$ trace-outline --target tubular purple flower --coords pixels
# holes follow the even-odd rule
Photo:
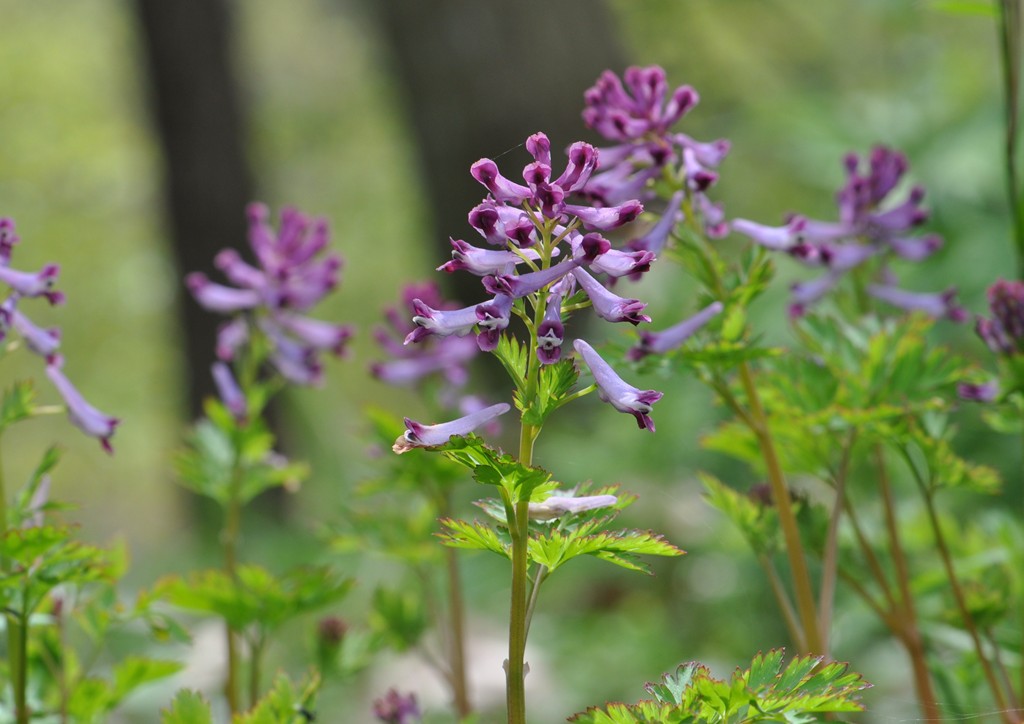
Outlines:
[[[200,272],[194,272],[186,275],[186,283],[198,303],[207,310],[222,313],[233,313],[258,307],[262,300],[260,294],[254,290],[248,289],[238,289],[211,282],[206,275]]]
[[[532,192],[529,187],[514,183],[500,173],[495,162],[489,159],[483,158],[474,163],[471,167],[470,171],[473,178],[486,187],[496,201],[518,205],[524,202],[532,196]]]
[[[943,238],[935,234],[931,234],[921,237],[890,237],[885,240],[888,245],[899,257],[912,261],[918,261],[923,260],[943,246]]]
[[[730,141],[724,139],[720,139],[710,142],[699,142],[684,133],[678,133],[673,136],[677,144],[692,151],[697,161],[704,166],[717,167],[723,162],[731,147]]]
[[[657,166],[635,169],[633,163],[626,161],[593,176],[584,189],[584,195],[606,206],[618,205],[634,199],[645,198],[653,196],[646,188],[650,180],[661,176],[662,170]]]
[[[861,265],[870,258],[880,252],[879,248],[872,245],[856,243],[848,243],[846,244],[825,244],[818,248],[817,258],[830,268],[837,271],[847,271]]]
[[[614,206],[597,208],[588,206],[565,204],[563,208],[564,213],[578,217],[585,227],[602,230],[608,230],[617,228],[636,219],[644,209],[639,201],[632,199],[618,206]]]
[[[801,317],[805,314],[807,306],[816,302],[837,285],[842,276],[841,272],[831,269],[829,272],[815,279],[805,282],[794,283],[791,287],[792,303],[789,309],[789,314],[791,318]]]
[[[580,286],[587,294],[595,311],[601,318],[611,322],[620,322],[625,321],[635,325],[641,322],[650,322],[651,318],[640,313],[647,305],[639,300],[621,297],[606,289],[603,285],[582,269],[576,268],[572,272]]]
[[[283,328],[299,339],[304,345],[319,350],[328,350],[339,357],[345,353],[345,345],[353,337],[353,331],[351,327],[346,325],[339,325],[293,313],[277,312],[272,315],[273,320]]]
[[[513,297],[499,292],[494,297],[492,301],[478,305],[475,309],[475,314],[479,330],[477,337],[477,343],[480,350],[487,352],[493,351],[497,346],[502,331],[508,326],[513,305]]]
[[[558,361],[561,355],[561,346],[564,340],[564,326],[561,319],[562,294],[553,291],[547,296],[543,320],[537,329],[537,354],[539,361],[543,364],[552,364]]]
[[[430,335],[434,335],[442,337],[453,335],[463,336],[469,334],[478,321],[476,311],[478,304],[456,310],[445,310],[433,309],[418,299],[413,299],[412,304],[414,310],[413,323],[417,325],[416,329],[409,333],[404,340],[404,345],[419,341]]]
[[[567,152],[569,161],[565,171],[553,182],[567,193],[575,193],[582,190],[589,180],[592,173],[598,165],[599,153],[592,145],[584,142],[576,142],[571,144]]]
[[[663,354],[678,348],[684,344],[693,334],[724,309],[721,302],[716,301],[706,307],[698,313],[675,325],[659,332],[640,331],[640,343],[628,351],[628,360],[637,361],[650,354]]]
[[[60,330],[56,328],[44,329],[40,328],[14,307],[10,312],[10,324],[15,328],[25,341],[28,348],[36,354],[44,358],[48,358],[56,352],[59,347],[61,337]]]
[[[585,340],[577,339],[574,343],[574,347],[591,371],[594,376],[600,398],[609,403],[617,410],[634,416],[640,429],[655,431],[655,426],[649,415],[653,405],[662,398],[663,393],[653,390],[641,390],[623,381],[615,372]]]
[[[934,318],[947,318],[953,321],[959,322],[966,321],[967,313],[955,303],[956,290],[952,288],[940,293],[915,293],[890,285],[869,285],[867,289],[868,293],[875,298],[905,310],[912,311],[920,311]]]
[[[521,209],[497,204],[493,199],[488,198],[472,209],[468,216],[469,224],[475,228],[488,243],[504,248],[509,241],[518,247],[523,248],[532,246],[535,242],[535,227],[526,214]]]
[[[609,277],[615,279],[625,276],[629,276],[635,279],[640,275],[650,270],[651,265],[655,260],[655,253],[648,251],[637,251],[627,252],[611,249],[596,257],[589,265],[590,269],[605,274]]]
[[[800,216],[792,218],[785,226],[772,227],[744,219],[735,219],[730,223],[733,230],[746,236],[758,244],[769,249],[787,251],[797,244],[806,225],[806,220]]]
[[[681,218],[681,207],[684,196],[684,191],[677,191],[670,199],[660,219],[650,228],[646,234],[629,242],[629,248],[639,251],[650,251],[656,254],[660,253],[665,246],[672,230]]]
[[[237,351],[249,340],[249,327],[247,321],[242,317],[237,317],[220,326],[217,333],[216,355],[220,360],[227,361],[233,360]]]
[[[519,275],[506,274],[495,276],[487,276],[483,278],[483,285],[489,294],[505,294],[516,300],[539,290],[556,281],[574,269],[580,264],[581,260],[566,258],[561,262],[546,269]]]
[[[237,420],[243,420],[247,414],[247,403],[243,392],[237,382],[229,366],[223,362],[214,362],[211,368],[211,373],[221,401]]]
[[[0,282],[7,284],[20,295],[26,297],[34,297],[45,296],[51,304],[59,304],[63,299],[63,295],[52,290],[59,274],[59,265],[49,263],[38,272],[26,272],[12,269],[6,266],[0,266]]]
[[[244,261],[235,249],[227,248],[220,251],[214,258],[214,265],[223,272],[226,278],[234,285],[256,290],[264,289],[267,285],[266,274]]]
[[[567,514],[572,515],[591,510],[613,506],[619,501],[615,495],[604,495],[575,497],[556,495],[552,495],[541,502],[530,502],[528,508],[529,519],[547,521]]]
[[[427,425],[405,418],[406,431],[403,436],[397,439],[393,448],[395,452],[401,454],[415,447],[431,447],[446,444],[452,435],[465,435],[472,432],[480,426],[509,411],[511,407],[506,403],[499,403],[448,422],[431,425]]]
[[[102,447],[109,453],[113,452],[110,441],[120,420],[104,414],[89,404],[62,372],[63,358],[59,355],[52,355],[47,361],[46,373],[64,400],[70,421],[87,435],[98,438]]]
[[[518,255],[510,251],[490,250],[475,247],[461,240],[449,239],[452,247],[452,260],[438,267],[437,270],[450,273],[460,270],[465,270],[478,276],[508,274],[522,260]]]

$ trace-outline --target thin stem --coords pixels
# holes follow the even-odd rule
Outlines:
[[[528,601],[526,619],[526,634],[528,635],[533,615],[539,595],[540,588],[547,576],[548,570],[546,566],[540,565],[533,578]]]
[[[869,569],[877,582],[890,610],[894,611],[899,609],[892,592],[889,580],[861,526],[854,507],[847,498],[845,502],[847,518],[850,522],[861,551],[865,557]]]
[[[910,656],[917,696],[924,716],[928,719],[938,718],[941,714],[938,707],[926,661],[923,639],[918,624],[914,600],[910,587],[910,577],[909,568],[900,537],[896,514],[896,506],[881,444],[875,444],[874,454],[891,554],[895,566],[900,599],[898,608],[894,609],[900,629],[896,632]]]
[[[445,547],[446,576],[448,585],[448,624],[450,639],[448,648],[449,672],[455,708],[461,719],[472,714],[472,706],[470,702],[466,675],[465,636],[464,628],[465,624],[464,604],[456,549]]]
[[[857,431],[855,427],[849,434],[843,446],[841,458],[838,470],[834,476],[835,486],[835,499],[830,517],[823,557],[823,567],[819,598],[820,623],[824,645],[828,648],[829,636],[829,623],[832,619],[838,564],[838,529],[846,495],[846,486],[850,465],[851,453],[856,441]]]
[[[1018,264],[1018,276],[1024,277],[1024,215],[1017,162],[1021,49],[1020,0],[1003,0],[999,3],[1000,15],[999,27],[1000,43],[1000,57],[1003,74],[1004,118],[1005,127],[1004,156],[1007,198],[1011,217]]]
[[[255,707],[259,700],[260,696],[260,685],[262,662],[262,657],[265,645],[265,639],[262,634],[256,633],[250,643],[249,692],[249,702],[250,708]]]
[[[799,649],[806,649],[797,615],[791,601],[774,565],[768,555],[760,554],[757,558],[768,579],[778,607],[783,616],[789,635]]]
[[[1020,704],[1013,690],[1013,685],[1001,653],[1001,648],[991,628],[987,628],[984,632],[985,637],[992,649],[993,653],[993,659],[1001,680],[1008,694],[1011,707],[1019,714],[1021,713]]]
[[[225,512],[225,520],[221,535],[224,559],[224,568],[236,586],[237,584],[237,549],[241,520],[241,504],[239,498],[239,488],[241,484],[241,472],[239,464],[236,458],[231,480],[229,498]],[[230,623],[225,620],[225,629],[227,652],[227,672],[224,688],[225,696],[232,716],[240,710],[238,687],[238,676],[240,665],[237,637],[238,633]]]
[[[1004,721],[1008,724],[1014,724],[1017,720],[1014,711],[1009,710],[1005,694],[986,655],[980,635],[966,602],[966,598],[955,571],[951,555],[939,520],[931,490],[918,478],[925,503],[927,513],[943,565],[963,623],[972,640],[973,645],[987,682]]]
[[[788,488],[768,425],[766,416],[749,365],[744,361],[739,366],[740,379],[747,397],[750,417],[753,424],[752,430],[757,438],[766,466],[774,504],[778,512],[785,542],[803,634],[804,652],[814,654],[825,654],[815,601],[815,597],[807,564],[807,557],[802,544]]]

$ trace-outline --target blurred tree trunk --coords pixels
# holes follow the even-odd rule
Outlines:
[[[545,131],[556,150],[589,135],[581,122],[582,96],[606,67],[621,71],[622,56],[606,5],[599,0],[368,0],[369,7],[382,30],[416,138],[424,187],[434,214],[432,235],[442,249],[439,259],[449,254],[448,237],[463,238],[471,232],[466,215],[485,195],[485,190],[468,174],[471,163],[484,156],[494,158],[521,145],[532,132]],[[460,273],[447,278],[455,294],[467,304],[481,300],[479,280]],[[513,154],[504,173],[513,178],[526,162],[525,151]],[[555,175],[562,170],[555,160]]]
[[[230,3],[225,0],[132,0],[142,39],[141,50],[147,65],[149,104],[164,162],[164,215],[169,228],[179,280],[188,271],[210,270],[216,251],[227,246],[241,246],[248,233],[244,207],[252,197],[252,181],[246,157],[243,114],[231,65],[232,20]],[[203,398],[215,393],[210,373],[219,318],[201,309],[182,286],[178,285],[189,414],[199,416]]]

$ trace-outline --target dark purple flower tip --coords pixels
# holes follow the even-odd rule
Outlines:
[[[651,322],[650,317],[640,313],[647,305],[639,300],[621,297],[608,290],[596,279],[580,268],[575,268],[572,272],[580,286],[587,294],[595,311],[601,318],[611,322],[629,322],[635,325],[641,322]]]
[[[987,403],[995,401],[999,395],[999,386],[997,382],[993,381],[985,383],[962,383],[958,384],[957,391],[959,398],[967,401]]]
[[[593,171],[597,168],[599,161],[598,151],[592,145],[582,142],[574,142],[567,151],[568,160],[567,169],[553,182],[567,193],[575,193],[581,190],[589,180]]]
[[[512,407],[506,403],[499,403],[448,422],[429,425],[428,426],[405,417],[406,433],[397,439],[393,448],[395,452],[401,454],[415,447],[431,447],[445,444],[454,435],[466,435],[491,420],[509,411]]]
[[[518,205],[532,196],[532,192],[528,187],[517,184],[502,176],[495,162],[487,158],[476,161],[471,167],[471,175],[480,183],[485,186],[496,201]]]
[[[528,152],[534,158],[536,162],[548,168],[550,174],[550,170],[552,162],[551,157],[551,146],[549,138],[542,132],[537,132],[527,138],[525,145]],[[549,174],[546,178],[550,178]]]
[[[81,394],[67,378],[62,371],[63,359],[60,355],[54,354],[47,359],[46,373],[64,400],[70,421],[87,435],[98,438],[104,450],[112,454],[113,450],[110,440],[121,420],[104,414],[88,403]]]
[[[594,261],[598,256],[608,252],[611,248],[611,242],[600,235],[596,233],[589,233],[581,237],[577,237],[579,242],[578,247],[582,253],[582,257],[587,263]]]
[[[663,393],[653,390],[641,390],[624,382],[607,362],[584,340],[578,338],[574,343],[574,348],[594,375],[600,398],[611,405],[617,410],[634,416],[640,429],[655,431],[655,426],[649,415],[653,405],[663,397]]]

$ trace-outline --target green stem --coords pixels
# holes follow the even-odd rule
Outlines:
[[[757,558],[768,579],[778,607],[783,616],[788,632],[795,645],[802,650],[806,648],[798,618],[784,586],[771,559],[766,554],[759,554]]]
[[[1000,41],[1000,57],[1003,74],[1004,118],[1005,127],[1004,156],[1006,187],[1018,264],[1018,276],[1024,278],[1024,209],[1021,196],[1020,181],[1017,164],[1017,142],[1018,136],[1021,46],[1020,19],[1020,0],[1003,0],[999,3],[1000,15],[999,29]]]
[[[932,685],[931,676],[927,666],[924,644],[917,619],[915,603],[910,587],[910,574],[906,556],[899,533],[895,502],[881,445],[875,444],[874,452],[891,555],[895,566],[899,593],[899,604],[893,611],[899,628],[894,632],[903,644],[911,660],[916,694],[925,720],[938,720],[941,715]]]
[[[512,577],[509,631],[509,652],[506,664],[507,712],[509,724],[526,724],[525,677],[526,672],[525,661],[526,627],[528,604],[528,547],[529,499],[516,501],[514,507],[514,519],[508,522],[512,546]],[[533,448],[539,429],[525,423],[521,425],[519,463],[527,467],[532,464]]]
[[[830,517],[823,560],[819,599],[820,618],[823,643],[827,650],[829,643],[829,629],[828,622],[832,619],[838,564],[838,529],[846,495],[846,484],[848,477],[852,450],[856,442],[857,430],[855,427],[849,434],[843,447],[839,468],[834,476],[835,488],[835,499]]]
[[[1009,710],[1006,697],[986,653],[973,617],[966,603],[966,598],[955,571],[951,554],[939,521],[931,490],[918,479],[924,499],[927,513],[943,565],[963,623],[972,641],[978,660],[981,665],[985,677],[1004,722],[1014,724],[1018,721],[1015,711]]]
[[[445,547],[444,551],[447,583],[448,587],[448,619],[449,639],[447,648],[448,660],[447,672],[452,690],[455,709],[461,719],[467,717],[473,712],[469,696],[465,660],[465,619],[461,580],[457,557],[457,551],[453,548]],[[451,501],[449,491],[439,494],[441,517],[448,517],[451,512]]]
[[[250,708],[255,707],[260,698],[260,686],[262,657],[265,644],[265,640],[262,634],[256,634],[250,646],[249,691],[249,704]]]
[[[239,489],[241,482],[241,471],[237,459],[232,474],[229,496],[225,512],[225,522],[221,533],[224,559],[224,570],[237,586],[237,549],[241,523],[241,504],[239,498]],[[240,664],[240,657],[238,649],[238,633],[230,623],[225,620],[225,629],[227,652],[227,672],[224,691],[231,716],[240,711],[238,689],[238,679]]]

